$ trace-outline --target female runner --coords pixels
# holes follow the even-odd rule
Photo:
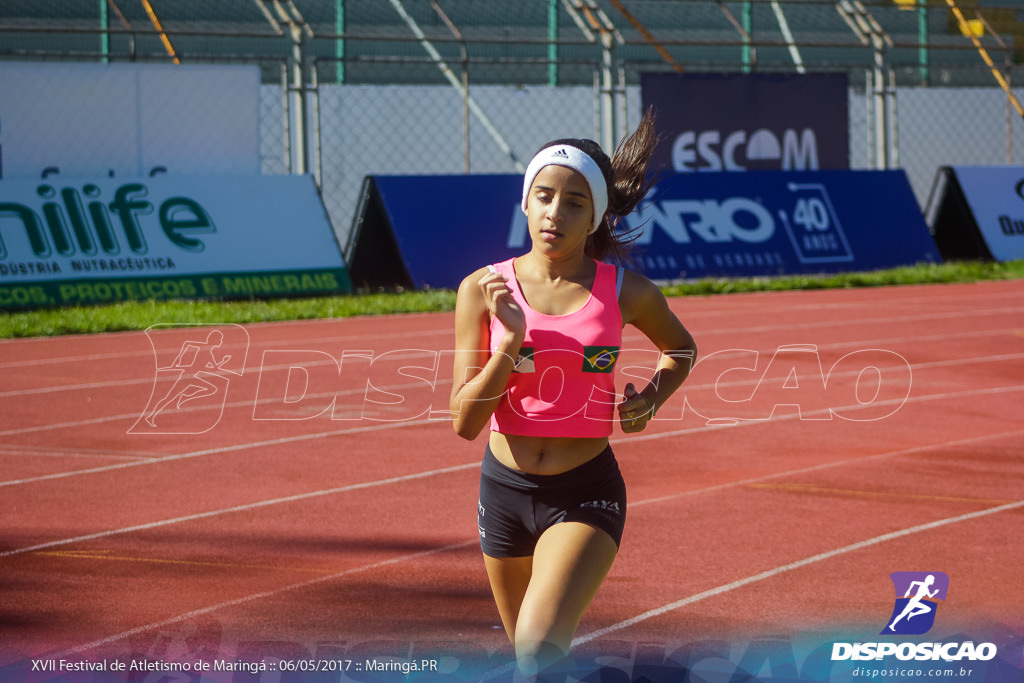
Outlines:
[[[456,434],[471,441],[490,425],[482,468],[478,517],[485,566],[502,623],[514,648],[520,673],[533,676],[566,658],[579,621],[601,585],[618,551],[626,514],[625,486],[608,442],[616,415],[623,432],[638,433],[686,378],[697,352],[692,337],[670,309],[661,291],[645,277],[604,262],[609,258],[621,260],[629,243],[614,229],[617,220],[631,212],[650,187],[650,160],[655,142],[652,116],[646,115],[635,133],[621,143],[611,159],[591,140],[568,139],[550,142],[533,158],[525,174],[522,201],[532,245],[527,254],[470,273],[459,286],[456,309],[456,348],[451,406]],[[627,383],[620,403],[613,384],[624,324],[632,324],[661,351],[656,372],[642,391]]]

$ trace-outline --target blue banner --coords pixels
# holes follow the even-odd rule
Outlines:
[[[995,261],[1009,261],[1024,258],[1024,166],[1009,166],[971,167],[957,166],[951,168],[962,190],[967,205],[976,223],[978,232]]]
[[[761,172],[675,175],[664,179],[626,222],[641,233],[635,249],[642,270],[651,278],[672,279],[712,276],[747,276],[871,270],[941,260],[903,171],[830,171],[808,172],[765,171]]]
[[[675,280],[717,276],[736,277],[871,270],[941,260],[903,171],[833,171],[803,172],[761,171],[744,173],[676,174],[663,179],[636,211],[621,226],[636,232],[633,254],[636,268],[653,279]],[[521,177],[517,175],[493,176],[395,176],[374,178],[387,225],[366,225],[363,230],[391,230],[398,253],[392,255],[409,275],[409,285],[419,288],[456,288],[464,276],[481,266],[525,253],[530,247],[526,218],[520,210]],[[441,197],[454,198],[458,211],[433,210]],[[349,260],[351,269],[385,268],[378,253],[372,265]]]
[[[523,180],[521,175],[459,175],[455,176],[374,176],[373,182],[386,224],[363,225],[361,232],[391,230],[397,251],[392,257],[399,260],[409,278],[408,285],[417,288],[457,288],[462,278],[478,268],[528,251],[525,217],[519,207]],[[379,266],[382,254],[363,251],[357,242],[347,255],[351,267],[355,273],[370,272]],[[364,264],[364,258],[372,259],[376,263]],[[363,204],[373,208],[373,202],[367,201]],[[515,234],[515,244],[509,243]],[[356,275],[357,285],[362,278]]]
[[[643,107],[655,109],[657,130],[663,141],[654,159],[661,168],[678,172],[703,172],[755,170],[808,170],[848,168],[848,82],[845,74],[694,74],[653,73],[641,75]]]

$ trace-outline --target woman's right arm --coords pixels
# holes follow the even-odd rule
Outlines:
[[[458,290],[455,318],[455,333],[456,346],[454,358],[453,385],[450,401],[454,429],[459,436],[472,441],[484,430],[504,393],[525,336],[525,319],[521,310],[514,302],[503,277],[484,268],[477,271],[463,280]],[[507,329],[493,354],[490,350],[490,317],[494,313]]]

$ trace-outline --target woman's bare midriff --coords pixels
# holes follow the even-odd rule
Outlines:
[[[546,475],[561,474],[581,465],[600,454],[608,445],[608,438],[579,438],[508,435],[497,432],[490,432],[489,446],[496,459],[508,467],[530,474]]]

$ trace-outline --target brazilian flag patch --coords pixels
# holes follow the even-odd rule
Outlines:
[[[619,353],[619,346],[584,346],[584,358],[582,371],[586,373],[610,373],[613,369]]]

